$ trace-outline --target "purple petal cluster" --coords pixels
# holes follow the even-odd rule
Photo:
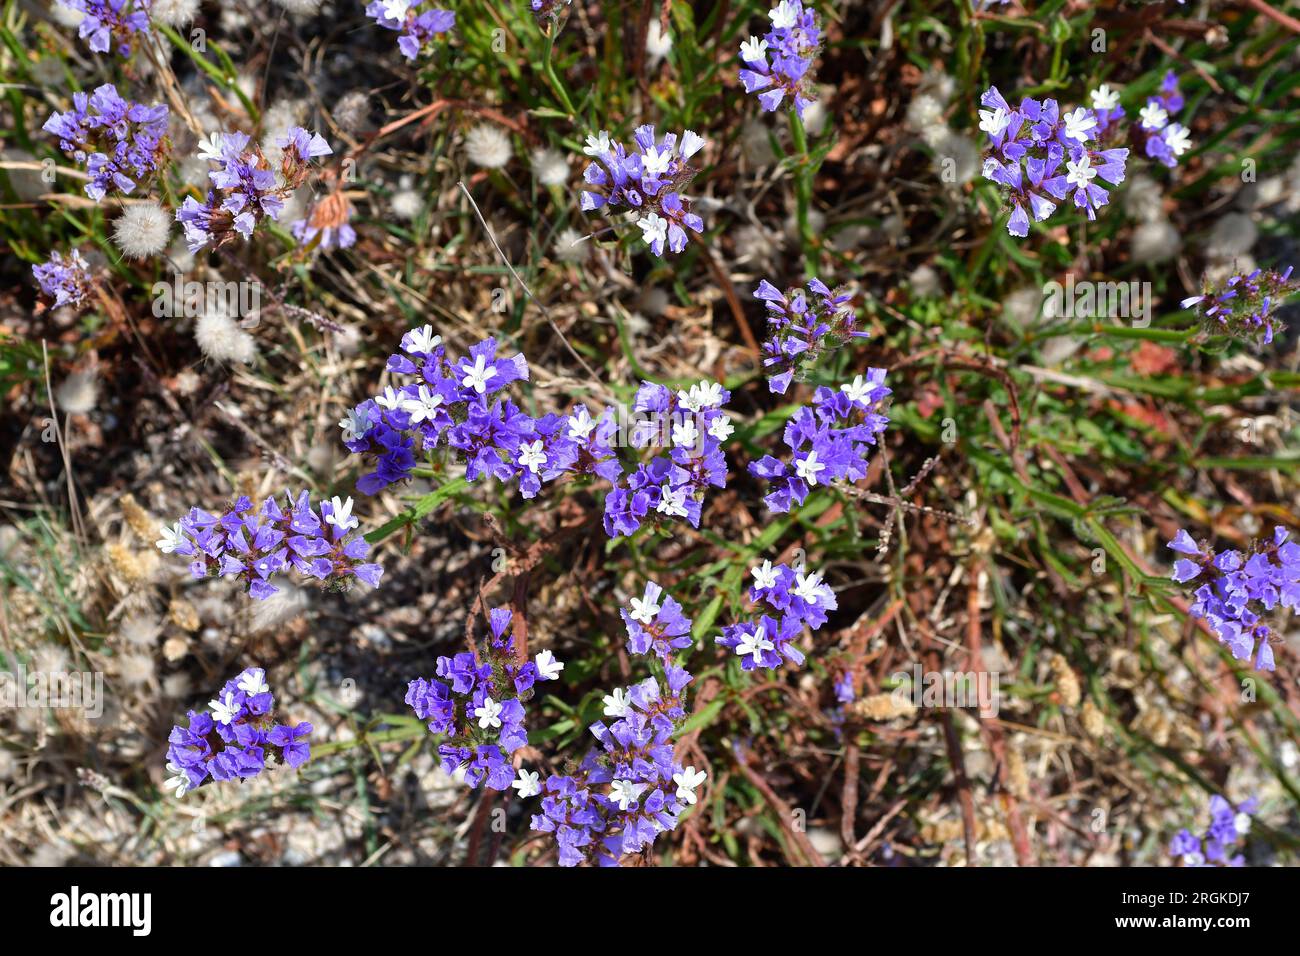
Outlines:
[[[893,392],[884,384],[886,373],[884,369],[873,368],[836,390],[823,386],[816,390],[812,404],[801,407],[787,422],[783,434],[783,441],[793,454],[789,463],[768,454],[749,465],[749,473],[771,484],[773,490],[763,497],[770,511],[784,513],[805,502],[811,488],[834,480],[857,481],[866,476],[869,451],[888,424],[888,419],[881,411],[882,403]]]
[[[772,393],[784,394],[795,376],[806,372],[823,352],[837,348],[850,337],[866,337],[868,333],[853,329],[858,316],[848,304],[853,297],[842,289],[832,290],[819,279],[814,278],[808,284],[808,289],[794,288],[782,292],[765,278],[754,291],[754,297],[766,302],[769,337],[762,343],[763,363]]]
[[[679,138],[671,132],[657,139],[653,125],[643,125],[634,132],[634,151],[629,153],[623,144],[611,140],[607,130],[588,137],[583,153],[596,159],[584,170],[584,182],[594,188],[581,191],[580,206],[585,211],[601,209],[639,213],[636,224],[642,230],[642,237],[655,256],[662,256],[665,248],[678,254],[687,246],[689,230],[698,234],[704,230],[703,220],[693,212],[681,192],[697,172],[688,162],[705,144],[705,139],[688,129]]]
[[[1181,156],[1190,149],[1189,131],[1187,127],[1173,121],[1172,116],[1184,107],[1184,99],[1179,91],[1177,75],[1172,71],[1168,71],[1163,79],[1158,94],[1148,98],[1133,126],[1134,135],[1143,145],[1145,155],[1160,162],[1168,168],[1176,167]]]
[[[1235,337],[1262,338],[1262,344],[1271,344],[1276,332],[1283,324],[1273,313],[1273,309],[1295,292],[1297,283],[1292,280],[1293,266],[1281,271],[1256,269],[1248,273],[1236,273],[1212,289],[1208,284],[1202,294],[1181,300],[1182,308],[1196,307],[1207,330],[1213,334],[1227,334]]]
[[[278,219],[283,210],[286,197],[304,183],[312,171],[312,159],[331,154],[332,150],[323,138],[300,127],[291,127],[275,143],[282,151],[278,169],[274,167],[257,144],[241,131],[214,135],[201,146],[201,155],[216,164],[209,172],[211,186],[202,202],[189,195],[177,210],[176,219],[182,224],[190,252],[196,252],[205,247],[217,248],[239,235],[247,241],[264,218]]]
[[[662,588],[648,583],[643,599],[636,599],[624,614],[633,653],[655,653],[664,665],[664,684],[652,676],[604,697],[604,715],[610,722],[598,721],[589,727],[597,742],[573,773],[551,775],[544,785],[540,813],[532,816],[531,829],[555,835],[561,867],[593,862],[603,866],[617,866],[625,856],[646,851],[661,833],[674,830],[684,809],[697,801],[696,791],[707,775],[677,763],[672,736],[685,717],[685,687],[694,678],[679,664],[673,651],[688,648],[691,622],[671,598],[661,600]]]
[[[1169,852],[1180,859],[1184,866],[1201,868],[1214,866],[1241,867],[1245,865],[1244,856],[1239,853],[1229,856],[1235,845],[1249,833],[1253,814],[1258,810],[1258,800],[1252,797],[1235,807],[1226,799],[1216,794],[1211,797],[1209,806],[1211,818],[1210,825],[1203,836],[1196,836],[1186,829],[1181,830],[1170,843]]]
[[[310,759],[310,746],[307,738],[314,729],[310,723],[280,724],[274,718],[274,700],[262,668],[250,667],[225,684],[215,699],[209,702],[210,710],[188,712],[188,726],[174,726],[168,737],[167,768],[175,775],[167,783],[181,796],[208,781],[242,780],[256,776],[266,769],[268,757],[296,769]]]
[[[57,0],[63,6],[82,13],[83,18],[79,26],[79,37],[89,40],[88,45],[93,52],[106,53],[115,45],[116,53],[125,58],[132,54],[136,33],[148,33],[151,0]]]
[[[73,109],[52,114],[41,128],[59,138],[60,149],[77,163],[86,163],[89,180],[85,187],[86,195],[98,202],[110,192],[130,194],[140,182],[158,169],[169,148],[167,136],[168,110],[165,105],[146,106],[123,99],[112,84],[103,84],[89,94],[80,91],[73,94]]]
[[[642,447],[650,441],[652,424],[663,421],[671,425],[670,452],[638,464],[605,498],[604,527],[610,538],[633,535],[646,521],[661,526],[667,521],[683,518],[698,529],[707,487],[726,487],[727,467],[721,444],[735,431],[728,416],[720,410],[730,399],[730,392],[716,383],[704,381],[675,393],[665,386],[643,381],[635,397],[634,412],[651,416],[633,428],[629,440],[634,447]]]
[[[190,571],[195,579],[215,576],[238,579],[253,599],[264,599],[279,591],[269,580],[276,573],[293,571],[322,582],[334,590],[346,590],[354,578],[376,588],[384,570],[377,564],[364,562],[370,547],[362,536],[349,533],[359,524],[351,513],[352,499],[323,501],[314,507],[306,490],[296,498],[286,492],[283,508],[272,496],[256,506],[248,496],[240,496],[218,515],[195,507],[170,528],[163,526],[157,546],[162,552],[191,558]]]
[[[741,46],[740,57],[747,67],[739,70],[739,77],[747,93],[757,93],[764,111],[773,112],[784,102],[791,103],[799,117],[803,118],[805,111],[816,99],[813,89],[812,65],[821,47],[821,34],[815,12],[798,0],[781,0],[768,14],[772,27],[761,40],[751,36]]]
[[[1279,605],[1300,614],[1300,544],[1289,541],[1289,531],[1278,525],[1271,537],[1257,541],[1249,555],[1230,548],[1216,553],[1206,545],[1200,545],[1184,530],[1180,530],[1168,546],[1181,556],[1175,560],[1172,578],[1177,583],[1200,582],[1189,612],[1196,618],[1204,619],[1218,638],[1238,660],[1252,660],[1256,669],[1270,671],[1275,669],[1269,626],[1261,622],[1261,612],[1270,612]]]
[[[421,12],[417,12],[422,0],[374,0],[365,7],[365,15],[375,20],[380,27],[402,33],[397,43],[403,56],[411,60],[416,59],[423,47],[437,35],[450,31],[455,25],[455,12],[434,8]]]
[[[350,222],[353,211],[351,203],[340,192],[331,194],[315,204],[308,212],[305,218],[293,221],[290,225],[290,232],[301,246],[317,248],[324,250],[350,248],[356,242],[356,233]]]
[[[78,308],[84,304],[91,290],[91,278],[89,266],[78,250],[74,249],[65,257],[55,250],[46,262],[32,267],[33,275],[43,295],[49,299],[53,308],[69,307]]]
[[[1096,210],[1109,202],[1109,194],[1102,184],[1118,185],[1124,181],[1129,148],[1099,148],[1095,142],[1098,122],[1095,112],[1084,106],[1065,112],[1055,99],[1023,98],[1014,109],[994,86],[981,95],[980,129],[988,135],[982,174],[1000,187],[1012,212],[1006,225],[1011,236],[1026,237],[1031,216],[1038,222],[1050,217],[1060,202],[1070,200],[1092,220],[1096,218]]]
[[[563,667],[547,650],[538,654],[535,661],[519,661],[511,629],[512,611],[496,607],[489,612],[490,638],[474,653],[467,651],[436,659],[436,678],[411,680],[404,700],[421,720],[427,720],[429,731],[444,738],[438,749],[447,773],[463,770],[465,780],[472,789],[481,785],[503,791],[513,784],[516,774],[509,756],[527,744],[524,703],[532,697],[535,682],[556,679]]]
[[[827,613],[838,607],[834,592],[819,573],[781,563],[774,566],[769,560],[751,570],[754,581],[748,596],[764,612],[758,618],[726,626],[714,642],[731,650],[742,659],[742,670],[751,671],[757,668],[775,669],[787,662],[799,667],[806,658],[793,643],[802,633],[805,625],[815,631],[826,623]]]

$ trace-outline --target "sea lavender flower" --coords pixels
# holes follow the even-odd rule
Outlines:
[[[749,473],[772,484],[773,490],[763,497],[770,511],[784,513],[805,502],[811,488],[838,480],[853,482],[865,477],[870,449],[887,426],[889,420],[881,411],[883,402],[892,392],[884,383],[886,370],[873,368],[836,390],[824,386],[817,389],[812,404],[801,407],[788,420],[783,433],[783,441],[793,454],[788,463],[769,455],[749,464]]]
[[[322,501],[315,508],[305,490],[296,499],[287,492],[283,509],[272,496],[257,506],[246,496],[240,496],[217,515],[195,507],[171,527],[163,526],[157,546],[162,552],[191,558],[190,571],[195,579],[213,576],[237,578],[254,599],[265,599],[279,590],[269,580],[275,573],[293,571],[325,583],[332,590],[346,590],[354,578],[376,588],[384,570],[377,564],[362,562],[370,549],[364,537],[350,533],[359,523],[351,513],[353,499]]]
[[[634,132],[635,151],[630,154],[622,144],[611,140],[607,130],[588,137],[584,152],[596,159],[584,171],[584,182],[595,189],[582,190],[580,204],[584,211],[603,209],[614,211],[624,210],[639,214],[636,224],[642,231],[642,237],[655,256],[662,256],[665,248],[679,254],[688,244],[688,229],[698,234],[703,232],[703,219],[690,211],[690,203],[680,194],[697,172],[688,162],[705,144],[705,140],[689,129],[679,139],[673,132],[656,139],[654,125],[643,125]]]
[[[449,774],[463,768],[465,782],[473,789],[481,785],[503,791],[515,785],[515,772],[509,756],[527,744],[524,703],[532,698],[534,683],[557,679],[564,666],[550,651],[539,652],[533,661],[521,660],[514,643],[511,609],[495,608],[488,611],[490,636],[474,653],[467,651],[437,658],[434,679],[417,678],[409,683],[405,701],[421,720],[427,720],[429,731],[444,738],[438,748],[444,768]]]
[[[33,275],[42,293],[49,301],[50,308],[68,307],[76,309],[84,305],[91,291],[92,281],[89,266],[78,250],[74,249],[65,257],[55,250],[46,262],[32,267]]]
[[[838,607],[834,591],[825,583],[820,573],[766,561],[750,571],[754,581],[748,596],[765,611],[755,620],[744,621],[724,627],[721,635],[714,642],[731,650],[742,659],[742,669],[749,671],[757,668],[776,669],[786,662],[799,666],[804,662],[804,656],[792,642],[802,634],[805,625],[816,631],[827,622],[827,612]]]
[[[782,292],[766,280],[762,280],[753,295],[766,303],[769,337],[762,343],[763,361],[771,393],[784,394],[797,374],[801,375],[814,364],[823,351],[836,349],[850,337],[866,337],[868,333],[854,329],[858,317],[848,304],[853,297],[842,289],[832,290],[815,277],[808,284],[808,293],[799,287]]]
[[[83,13],[83,18],[79,26],[79,37],[89,40],[88,45],[93,52],[106,53],[113,47],[122,58],[132,55],[136,34],[148,34],[150,0],[58,0],[61,6]]]
[[[1211,797],[1209,804],[1211,822],[1204,835],[1198,837],[1186,829],[1181,830],[1170,843],[1169,850],[1185,866],[1198,868],[1215,866],[1240,867],[1245,865],[1244,856],[1239,853],[1229,858],[1229,851],[1251,831],[1252,815],[1258,811],[1258,800],[1252,797],[1235,807],[1226,799],[1216,794]]]
[[[402,33],[397,43],[403,56],[412,60],[416,59],[423,47],[437,35],[451,30],[455,24],[455,12],[434,8],[418,13],[423,0],[374,0],[365,7],[365,15],[375,20],[381,27]]]
[[[350,222],[354,208],[341,191],[329,194],[315,204],[303,219],[296,220],[290,224],[290,231],[303,247],[326,249],[351,247],[356,242],[356,233]]]
[[[256,776],[269,767],[278,764],[298,768],[310,759],[310,746],[307,739],[313,730],[311,723],[281,724],[274,718],[274,700],[262,668],[250,667],[225,684],[215,699],[209,702],[210,711],[189,711],[187,726],[174,726],[168,737],[167,768],[174,775],[166,784],[179,797],[209,781],[242,780]]]
[[[1189,308],[1195,306],[1203,321],[1204,328],[1211,334],[1225,334],[1237,337],[1262,338],[1263,344],[1270,344],[1281,324],[1272,311],[1296,291],[1297,283],[1291,279],[1293,268],[1289,266],[1282,271],[1256,269],[1248,273],[1236,273],[1213,288],[1206,282],[1204,293],[1181,300],[1181,308]]]
[[[1092,220],[1098,208],[1109,203],[1109,194],[1101,182],[1118,185],[1124,181],[1128,148],[1098,148],[1095,139],[1098,120],[1093,110],[1083,106],[1064,112],[1055,99],[1023,98],[1014,109],[994,86],[981,95],[980,128],[988,137],[983,168],[984,177],[1000,186],[1012,211],[1007,226],[1011,236],[1026,237],[1031,214],[1036,222],[1049,218],[1060,202],[1069,199]]]
[[[86,195],[98,202],[111,191],[129,195],[138,184],[157,170],[169,148],[167,136],[168,110],[165,105],[146,106],[123,99],[112,84],[103,84],[89,94],[78,92],[73,94],[73,109],[52,114],[41,128],[59,138],[60,149],[77,163],[85,162],[90,179],[85,186]]]
[[[660,657],[664,670],[664,683],[651,676],[627,688],[618,688],[604,698],[604,715],[610,722],[598,721],[589,728],[597,743],[574,771],[550,776],[544,786],[540,813],[532,816],[531,829],[555,835],[561,867],[593,861],[603,866],[617,866],[625,856],[646,851],[661,833],[674,830],[684,809],[698,801],[697,789],[705,782],[706,774],[677,762],[672,737],[686,715],[685,688],[693,678],[679,663],[673,651],[689,647],[690,620],[681,615],[680,605],[665,596],[657,585],[648,584],[642,599],[635,599],[625,616],[633,653],[651,652]]]
[[[605,499],[604,527],[610,538],[632,535],[647,521],[663,527],[665,522],[682,518],[698,529],[707,487],[726,487],[727,468],[722,444],[735,429],[721,409],[730,399],[730,392],[717,383],[704,380],[676,393],[662,385],[643,382],[637,393],[633,411],[648,418],[637,422],[628,438],[632,447],[645,447],[652,439],[656,422],[669,424],[671,451],[639,464]]]
[[[1205,544],[1198,544],[1186,530],[1180,530],[1168,546],[1182,557],[1176,558],[1171,578],[1178,583],[1199,582],[1190,611],[1193,617],[1205,620],[1212,631],[1237,660],[1251,660],[1256,669],[1270,671],[1275,670],[1270,628],[1261,621],[1261,612],[1270,612],[1279,605],[1300,614],[1300,545],[1290,541],[1288,530],[1278,525],[1271,537],[1256,541],[1248,555],[1229,548],[1216,553]]]
[[[773,112],[784,102],[791,103],[801,120],[806,109],[816,101],[811,69],[821,45],[821,35],[816,14],[799,0],[781,0],[768,14],[772,27],[762,39],[751,36],[741,45],[740,58],[749,68],[739,70],[739,77],[747,93],[757,93],[764,111]]]
[[[251,142],[249,135],[239,132],[215,133],[200,145],[200,156],[217,164],[208,174],[212,185],[202,203],[190,195],[177,210],[176,218],[183,226],[190,252],[207,247],[216,248],[240,235],[247,241],[264,218],[278,219],[283,210],[286,197],[303,184],[311,173],[313,159],[333,152],[320,135],[292,126],[275,143],[281,150],[279,166],[274,168],[258,144]]]
[[[1104,149],[1132,143],[1145,155],[1170,168],[1177,167],[1179,158],[1191,148],[1189,128],[1174,121],[1173,116],[1184,106],[1184,100],[1178,89],[1178,77],[1170,70],[1163,79],[1158,94],[1148,98],[1127,129],[1121,124],[1127,113],[1120,104],[1120,92],[1104,84],[1090,93],[1093,117],[1098,121],[1091,138],[1098,149]]]

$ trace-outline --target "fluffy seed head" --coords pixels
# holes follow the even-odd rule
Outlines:
[[[170,238],[171,216],[156,202],[145,202],[128,205],[114,224],[114,241],[128,258],[141,259],[158,254],[166,248]]]
[[[236,323],[222,308],[204,310],[204,314],[198,318],[195,329],[196,340],[204,355],[217,362],[237,362],[243,364],[251,363],[256,353],[256,342],[249,333],[239,327]]]
[[[153,21],[170,26],[178,26],[190,23],[198,11],[200,0],[155,0],[149,8],[149,16]]]
[[[161,633],[161,622],[152,615],[139,613],[129,615],[123,618],[119,625],[119,635],[127,643],[143,648],[152,647]]]
[[[97,377],[93,369],[71,373],[55,391],[56,403],[63,411],[74,414],[87,414],[96,407],[98,392]]]
[[[476,165],[491,169],[504,167],[509,161],[512,155],[512,148],[509,136],[498,127],[484,124],[471,129],[465,136],[465,149],[469,160]]]
[[[532,170],[539,183],[546,186],[562,185],[568,180],[568,166],[564,156],[554,149],[544,148],[536,151],[532,154],[531,161]]]

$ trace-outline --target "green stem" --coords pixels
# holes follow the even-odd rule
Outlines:
[[[563,83],[555,72],[552,60],[552,54],[555,41],[555,32],[547,32],[546,43],[543,61],[543,71],[570,118],[576,120],[577,112]]]
[[[811,168],[808,152],[807,139],[803,124],[796,111],[791,109],[789,113],[793,143],[798,162],[795,173],[796,215],[807,275],[811,278],[817,276],[817,259],[814,239],[809,219],[812,193]]]

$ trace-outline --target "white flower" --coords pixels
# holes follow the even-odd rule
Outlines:
[[[683,132],[679,146],[680,153],[683,159],[688,159],[701,149],[705,144],[705,139],[697,134],[692,130],[687,129]]]
[[[505,167],[512,155],[512,147],[509,135],[496,126],[482,124],[470,130],[465,136],[465,147],[468,158],[473,164],[490,169]]]
[[[356,409],[352,409],[347,412],[347,416],[338,423],[343,433],[343,441],[355,441],[362,437],[369,429],[371,424],[368,411],[362,414]]]
[[[156,542],[156,547],[163,552],[169,554],[173,553],[187,541],[179,522],[170,528],[164,525],[160,529],[161,538]]]
[[[229,725],[239,713],[240,706],[235,703],[233,692],[228,692],[223,700],[210,700],[209,704],[213,712],[213,718],[218,724]]]
[[[826,469],[826,465],[817,461],[817,451],[809,451],[805,459],[795,461],[795,473],[811,486],[816,486],[818,473]]]
[[[979,109],[980,122],[979,129],[995,137],[999,135],[1006,129],[1010,122],[1010,113],[1002,107],[998,107],[993,110]]]
[[[548,148],[536,150],[532,155],[531,160],[532,171],[538,182],[545,186],[556,186],[565,184],[568,179],[569,171],[567,161],[563,155],[556,150]]]
[[[432,326],[427,324],[420,328],[411,330],[403,337],[402,346],[405,351],[412,354],[431,354],[442,342],[441,335],[434,335]]]
[[[651,176],[656,177],[667,171],[672,159],[672,147],[659,148],[651,145],[644,153],[642,157],[642,165],[645,173]]]
[[[357,518],[351,514],[353,506],[353,500],[350,496],[343,500],[336,496],[331,499],[331,512],[325,518],[325,522],[333,525],[340,530],[344,531],[360,526]]]
[[[569,417],[569,438],[580,441],[586,441],[596,426],[596,421],[591,418],[585,406],[581,406],[575,414]]]
[[[742,59],[748,63],[757,64],[765,62],[765,53],[769,45],[767,41],[755,37],[751,37],[742,43],[740,53]]]
[[[848,396],[850,400],[856,404],[867,405],[873,387],[868,384],[862,375],[858,375],[851,383],[842,384],[839,389]]]
[[[708,426],[707,431],[711,436],[719,441],[725,441],[735,430],[730,421],[729,416],[723,415],[714,419]]]
[[[626,811],[636,802],[641,794],[647,789],[647,785],[625,780],[616,780],[612,782],[610,797],[617,802],[620,810]]]
[[[182,798],[190,787],[190,782],[188,777],[178,765],[169,761],[166,765],[166,770],[174,775],[164,781],[164,788],[170,790],[174,789],[176,798]]]
[[[125,256],[135,259],[143,259],[161,253],[169,245],[172,217],[157,203],[152,201],[129,204],[114,224],[114,240]]]
[[[1172,123],[1164,130],[1164,137],[1166,144],[1177,157],[1182,156],[1190,147],[1190,141],[1189,130],[1180,124]]]
[[[707,774],[703,771],[696,771],[693,766],[686,766],[682,773],[674,774],[672,778],[678,789],[676,794],[679,799],[688,804],[694,804],[698,801],[694,790],[705,781]]]
[[[208,135],[207,139],[200,140],[198,144],[198,156],[203,159],[214,161],[222,161],[223,134],[219,132],[213,132]]]
[[[1097,110],[1113,110],[1119,105],[1120,97],[1118,91],[1112,90],[1107,84],[1103,84],[1090,93],[1092,107]]]
[[[489,698],[485,698],[482,705],[474,709],[473,716],[477,718],[480,729],[499,728],[503,725],[500,716],[503,709],[502,705]]]
[[[792,0],[782,0],[777,6],[768,13],[774,29],[787,29],[796,25],[798,18],[798,8]]]
[[[1084,142],[1090,138],[1091,133],[1096,127],[1096,120],[1090,111],[1082,107],[1079,107],[1063,116],[1064,126],[1064,135],[1079,142]]]
[[[646,37],[646,49],[650,56],[651,65],[656,64],[659,60],[663,59],[672,48],[673,42],[671,34],[663,31],[660,22],[656,19],[652,19],[648,27]]]
[[[602,129],[598,134],[594,135],[589,134],[586,138],[586,145],[583,151],[586,155],[594,157],[599,157],[609,152],[611,148],[610,134]]]
[[[702,380],[696,385],[691,387],[691,393],[699,409],[716,407],[722,403],[721,387],[719,383]]]
[[[630,700],[622,688],[617,688],[609,695],[604,696],[603,700],[604,708],[603,712],[605,716],[617,718],[626,717],[633,709]]]
[[[680,421],[674,422],[672,430],[672,440],[674,445],[680,447],[684,446],[689,447],[694,446],[699,440],[699,431],[694,420],[690,418],[685,418]]]
[[[407,13],[412,4],[412,0],[382,0],[383,14],[385,18],[400,22],[404,21]]]
[[[395,410],[399,408],[404,400],[403,396],[393,386],[388,386],[381,395],[376,398],[377,404],[381,407],[390,410]]]
[[[1247,814],[1243,812],[1237,814],[1234,818],[1234,828],[1239,835],[1244,835],[1250,832],[1252,822],[1251,817]]]
[[[652,594],[648,587],[644,599],[633,597],[630,603],[631,609],[630,617],[645,624],[652,624],[660,610],[660,606],[657,601],[658,592]]]
[[[540,468],[546,464],[548,458],[543,450],[543,441],[539,439],[530,443],[526,442],[521,443],[518,459],[518,464],[536,474]]]
[[[791,593],[809,603],[815,603],[819,597],[823,596],[827,588],[822,582],[821,575],[815,571],[806,575],[799,570],[796,574],[796,586],[791,589]]]
[[[685,488],[674,491],[666,484],[662,487],[660,500],[656,507],[657,512],[670,516],[687,517],[687,511],[685,507],[687,492]]]
[[[238,689],[249,695],[257,695],[271,692],[265,678],[265,671],[261,668],[249,668],[239,676],[236,685]]]
[[[639,219],[636,224],[643,231],[643,240],[649,245],[653,245],[656,241],[660,243],[666,242],[668,222],[657,214],[652,212],[649,216]]]
[[[735,648],[736,654],[742,657],[751,655],[756,663],[761,662],[762,652],[774,649],[775,645],[765,637],[763,630],[757,629],[752,635],[746,635]]]
[[[1162,129],[1168,121],[1167,111],[1157,102],[1148,102],[1139,112],[1141,126],[1146,129]]]
[[[1098,174],[1096,170],[1091,168],[1091,158],[1087,153],[1083,153],[1077,161],[1067,160],[1066,164],[1067,170],[1067,184],[1075,185],[1080,188],[1086,188]]]
[[[401,408],[409,414],[411,425],[416,425],[424,421],[431,421],[443,399],[442,395],[431,391],[427,385],[420,384],[416,398],[406,398],[401,403]]]
[[[510,785],[518,791],[519,798],[526,798],[534,796],[541,792],[539,772],[531,772],[521,767],[518,771],[518,779]]]
[[[557,679],[564,668],[564,663],[557,660],[550,650],[544,650],[535,655],[535,663],[541,678],[548,680]]]
[[[496,368],[487,366],[484,356],[481,354],[476,357],[473,367],[467,371],[463,369],[464,375],[461,384],[465,387],[471,387],[479,394],[484,394],[488,380],[496,376]]]
[[[777,580],[776,572],[770,560],[765,560],[761,566],[757,566],[751,569],[751,573],[755,580],[754,587],[759,590],[763,590],[775,587]]]

